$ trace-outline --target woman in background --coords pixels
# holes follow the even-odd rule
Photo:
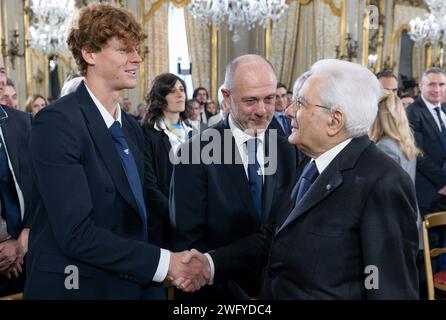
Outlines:
[[[420,150],[416,147],[415,142],[406,114],[405,110],[399,98],[389,91],[385,90],[385,94],[381,99],[379,103],[377,116],[369,131],[370,139],[374,141],[378,147],[398,163],[409,175],[414,183],[415,182],[416,162],[416,157],[420,154]]]
[[[149,235],[151,242],[166,249],[170,248],[170,238],[171,232],[168,207],[169,189],[173,166],[170,160],[177,151],[179,146],[188,138],[192,130],[184,121],[186,119],[185,114],[187,97],[186,96],[186,85],[182,79],[171,73],[164,73],[155,78],[151,89],[145,99],[147,107],[147,113],[143,121],[143,129],[145,140],[145,173],[144,182],[146,205],[148,209]]]
[[[376,143],[376,146],[393,159],[408,173],[415,187],[415,179],[417,158],[422,152],[417,148],[406,114],[405,109],[401,102],[399,97],[394,94],[390,91],[384,90],[385,94],[380,100],[378,107],[378,113],[376,118],[369,131],[369,138]],[[421,217],[418,211],[417,223],[419,238],[419,250],[423,250],[421,226]]]
[[[31,113],[32,117],[33,117],[42,109],[48,105],[48,102],[46,98],[39,94],[36,94],[29,96],[25,104],[25,111]]]

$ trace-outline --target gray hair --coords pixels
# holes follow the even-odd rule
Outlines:
[[[346,117],[345,127],[348,133],[353,137],[358,137],[366,134],[376,117],[378,108],[378,101],[382,94],[380,82],[373,73],[366,68],[359,64],[341,60],[331,59],[324,59],[316,62],[310,69],[312,76],[320,78],[319,95],[322,103],[330,107],[331,109],[338,108],[343,111]]]
[[[296,101],[299,94],[299,92],[304,83],[312,74],[310,71],[306,71],[297,78],[294,83],[293,88],[293,93],[292,100],[295,101]]]
[[[429,74],[441,74],[446,77],[446,73],[441,69],[437,67],[433,67],[424,71],[423,75],[422,76],[422,82],[424,82]]]
[[[73,78],[72,78],[69,80],[65,81],[61,90],[60,97],[62,97],[66,95],[75,91],[80,84],[84,79],[84,77],[82,76],[78,76]]]
[[[246,54],[248,55],[243,55],[234,59],[227,65],[225,75],[225,80],[223,86],[228,90],[232,90],[233,88],[233,78],[235,71],[240,63],[243,62],[249,61],[249,60],[253,62],[256,61],[256,62],[263,61],[267,63],[271,68],[274,74],[275,74],[275,70],[271,63],[266,59],[263,57],[259,55],[251,54]]]

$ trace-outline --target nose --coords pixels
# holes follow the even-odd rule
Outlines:
[[[264,116],[266,112],[266,105],[264,101],[262,100],[261,99],[258,103],[258,104],[255,110],[255,114],[259,116]]]
[[[130,57],[130,61],[134,63],[141,63],[142,61],[142,59],[137,49],[135,48],[129,53]]]
[[[291,119],[295,118],[296,114],[296,104],[297,103],[293,102],[285,109],[285,115]]]

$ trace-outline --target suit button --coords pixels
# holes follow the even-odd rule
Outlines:
[[[106,187],[106,192],[109,193],[113,193],[114,192],[114,188],[112,187]]]

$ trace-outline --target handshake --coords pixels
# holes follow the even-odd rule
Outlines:
[[[193,292],[200,289],[200,288],[209,283],[211,276],[211,269],[209,261],[207,257],[199,251],[192,249],[193,250],[173,253],[172,251],[171,255],[168,273],[166,279],[172,282],[175,287],[184,291],[185,292]]]

